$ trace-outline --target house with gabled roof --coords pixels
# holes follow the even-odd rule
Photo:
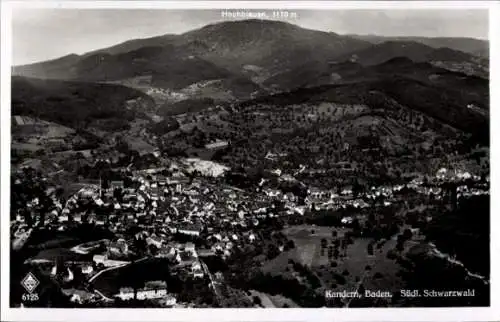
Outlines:
[[[156,257],[165,258],[172,258],[176,256],[177,252],[175,248],[169,245],[165,245],[161,246],[157,253]]]
[[[193,252],[195,251],[195,247],[194,243],[190,242],[188,242],[184,245],[184,249],[187,251]]]
[[[201,225],[197,224],[185,223],[183,224],[181,224],[177,229],[178,232],[182,234],[193,236],[199,236],[202,230],[202,229]]]
[[[164,242],[162,238],[154,234],[153,234],[146,239],[146,243],[149,245],[153,245],[157,247],[157,248],[161,248]]]
[[[177,253],[176,259],[180,266],[189,266],[193,264],[198,259],[190,252],[186,251],[182,251]]]

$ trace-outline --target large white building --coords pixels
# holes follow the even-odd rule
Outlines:
[[[218,139],[218,141],[211,143],[205,145],[205,148],[208,149],[214,149],[223,148],[227,147],[229,143],[226,141],[219,141]]]
[[[166,298],[168,294],[167,290],[167,286],[166,282],[162,281],[151,281],[145,283],[145,287],[137,290],[137,300],[158,299]],[[114,296],[120,298],[123,300],[127,300],[134,299],[134,289],[130,287],[121,287],[119,293]]]
[[[167,290],[166,288],[162,289],[139,289],[137,292],[137,300],[155,299],[159,299],[167,296],[168,295]],[[123,287],[125,288],[120,288],[120,292],[114,296],[124,300],[129,300],[134,299],[134,291],[132,288],[128,287]]]

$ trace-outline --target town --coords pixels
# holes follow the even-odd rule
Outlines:
[[[66,236],[83,227],[93,233],[84,237],[85,242],[64,249],[64,236],[58,242],[60,247],[38,245],[39,252],[23,261],[24,266],[34,267],[57,283],[73,305],[88,305],[145,301],[156,307],[196,307],[228,305],[223,297],[240,298],[236,305],[253,306],[253,299],[242,292],[235,296],[234,290],[228,295],[222,272],[213,267],[214,258],[221,262],[229,261],[249,246],[266,248],[270,259],[295,247],[293,240],[280,239],[273,248],[275,254],[269,255],[271,246],[275,241],[269,238],[289,226],[311,223],[313,228],[323,220],[333,222],[332,226],[348,229],[365,224],[370,219],[367,210],[386,208],[396,212],[400,206],[422,197],[426,205],[445,204],[453,209],[461,199],[489,193],[489,177],[482,177],[466,172],[443,168],[432,177],[417,177],[405,184],[374,186],[361,189],[350,186],[326,190],[307,186],[278,168],[271,171],[251,188],[245,190],[229,184],[230,170],[213,162],[194,159],[169,159],[162,167],[130,171],[129,167],[114,168],[112,181],[109,177],[96,180],[84,180],[76,184],[80,188],[70,196],[61,187],[50,185],[50,180],[31,168],[20,168],[13,176],[13,195],[21,191],[25,202],[14,206],[15,218],[11,223],[13,250],[22,249],[27,241],[39,239],[38,235]],[[295,184],[299,189],[283,189],[282,183]],[[97,159],[95,164],[104,163],[112,165],[110,160]],[[189,287],[197,287],[201,292],[189,292]],[[433,220],[430,215],[426,215],[425,221]],[[418,232],[418,228],[412,228],[412,232]],[[399,233],[397,229],[389,234]]]

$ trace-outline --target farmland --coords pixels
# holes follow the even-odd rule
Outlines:
[[[327,264],[328,260],[326,254],[321,255],[321,239],[332,239],[332,230],[337,231],[337,236],[343,236],[345,232],[345,229],[339,228],[325,227],[309,225],[302,225],[298,226],[292,226],[286,227],[283,231],[287,238],[293,240],[296,247],[288,251],[284,252],[274,259],[265,263],[264,267],[264,271],[277,271],[275,270],[284,271],[290,259],[310,267],[315,267]]]
[[[347,229],[343,228],[323,227],[307,225],[285,227],[283,231],[289,239],[294,240],[295,248],[282,253],[277,257],[265,263],[262,268],[263,272],[290,274],[299,280],[303,281],[303,277],[291,268],[296,267],[291,263],[299,263],[310,268],[313,273],[317,276],[323,289],[338,291],[358,289],[362,285],[366,290],[399,291],[402,285],[402,281],[399,275],[400,266],[395,260],[387,258],[387,253],[396,247],[396,238],[375,243],[373,255],[368,254],[368,246],[373,240],[369,238],[355,238],[344,248],[339,246],[339,254],[334,251],[330,258],[328,254],[330,246],[335,249],[335,240],[343,240]],[[322,239],[326,239],[326,245],[322,251]],[[332,230],[336,232],[336,236],[332,238]]]
[[[301,225],[299,226],[291,226],[284,229],[284,234],[295,242],[296,248],[292,250],[295,254],[295,259],[305,265],[312,267],[327,264],[328,260],[326,253],[322,256],[321,253],[321,239],[326,239],[328,240],[332,238],[332,230],[336,231],[338,237],[343,237],[347,229],[307,225]]]
[[[44,121],[29,117],[23,116],[15,116],[14,118],[15,122],[12,127],[13,148],[20,150],[37,151],[35,150],[46,148],[46,146],[50,144],[64,142],[64,140],[70,140],[74,137],[75,131],[70,128],[51,122]]]

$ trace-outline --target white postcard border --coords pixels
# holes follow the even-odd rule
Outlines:
[[[491,222],[491,306],[487,308],[393,308],[371,309],[216,309],[42,309],[33,308],[27,309],[9,308],[9,260],[10,246],[9,235],[10,165],[10,78],[12,55],[11,13],[12,7],[33,8],[87,8],[210,9],[393,9],[471,9],[476,8],[490,10],[490,109],[490,125],[500,121],[500,111],[495,110],[500,104],[500,64],[499,60],[500,48],[500,37],[495,37],[493,30],[500,31],[500,3],[491,1],[340,1],[336,2],[328,1],[179,1],[172,2],[156,1],[26,1],[10,2],[2,1],[1,6],[1,131],[0,141],[1,145],[1,196],[0,200],[1,220],[1,321],[8,321],[251,321],[318,321],[323,320],[358,321],[493,321],[500,318],[500,258],[500,220],[498,216],[500,208],[500,199],[493,197],[499,194],[500,174],[499,167],[491,161]],[[490,151],[492,160],[500,160],[500,145],[494,140],[490,141]],[[500,133],[496,126],[491,126],[491,139]]]

